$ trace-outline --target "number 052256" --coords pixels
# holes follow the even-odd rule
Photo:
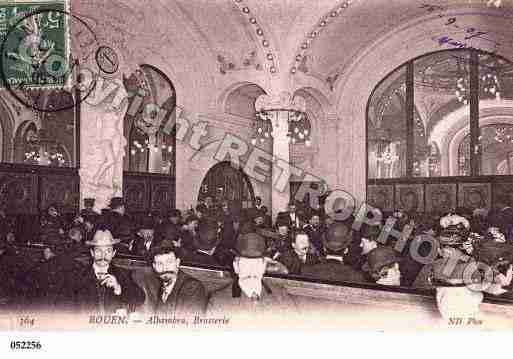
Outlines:
[[[10,346],[12,350],[37,350],[42,348],[41,342],[37,341],[10,341]]]

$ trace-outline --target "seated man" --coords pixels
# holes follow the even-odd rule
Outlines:
[[[451,266],[458,261],[467,262],[472,259],[468,254],[473,253],[473,236],[469,234],[470,225],[467,219],[461,216],[450,214],[440,218],[440,231],[436,239],[438,244],[437,249],[436,258],[433,262],[424,265],[417,275],[411,286],[415,288],[420,288],[429,289],[433,288],[431,277],[435,267],[442,267]]]
[[[264,225],[269,228],[273,227],[272,226],[272,220],[270,215],[268,215],[268,210],[267,206],[262,206],[260,210],[261,214],[262,213],[264,221]]]
[[[174,246],[172,242],[168,240],[164,240],[157,245],[151,248],[148,260],[153,269],[134,270],[134,280],[142,285],[146,293],[146,310],[153,313],[165,314],[170,318],[175,316],[180,317],[186,315],[200,315],[204,314],[208,300],[207,292],[201,282],[185,273],[180,270],[180,250]]]
[[[322,245],[322,239],[325,229],[321,222],[319,213],[313,212],[310,217],[309,223],[304,226],[303,229],[308,235],[310,239],[313,246],[314,246],[318,253],[320,253]]]
[[[91,241],[85,243],[92,248],[90,252],[92,259],[87,265],[83,265],[68,273],[64,273],[65,277],[63,285],[56,304],[61,308],[88,312],[107,313],[111,314],[119,310],[133,311],[136,307],[144,302],[144,293],[131,279],[129,271],[110,264],[116,253],[114,246],[120,241],[113,238],[109,230],[98,230]]]
[[[233,258],[230,252],[219,246],[220,241],[219,234],[219,230],[215,222],[205,222],[200,225],[197,235],[194,239],[193,243],[194,249],[184,257],[184,262],[195,264],[200,264],[214,266],[228,266]]]
[[[401,258],[397,252],[393,248],[385,246],[379,246],[371,251],[368,255],[368,262],[370,274],[373,280],[378,284],[390,286],[399,286],[401,283],[401,274],[399,265]]]
[[[368,282],[362,272],[353,268],[349,265],[344,263],[345,254],[352,240],[352,234],[350,224],[339,222],[333,224],[327,229],[323,244],[323,248],[326,255],[319,264],[303,266],[302,275],[323,279],[350,282]]]
[[[58,210],[58,206],[56,204],[52,204],[48,206],[46,213],[41,216],[40,227],[40,242],[50,245],[61,245],[65,238],[64,221]]]
[[[198,217],[194,216],[188,216],[185,221],[184,225],[182,227],[181,231],[182,245],[186,248],[193,248],[194,241],[195,241],[198,235],[198,229],[200,221]]]
[[[486,265],[491,269],[492,279],[488,285],[484,290],[486,293],[509,298],[513,297],[512,283],[513,277],[513,245],[505,241],[503,242],[490,238],[482,240],[477,249],[478,255],[478,260]]]
[[[295,236],[294,240],[290,248],[286,250],[276,258],[279,262],[285,265],[288,270],[289,274],[301,274],[302,268],[306,265],[312,265],[318,263],[319,259],[316,255],[312,253],[309,238],[307,234],[303,232],[298,232]]]
[[[263,212],[261,211],[255,211],[253,215],[253,221],[255,228],[265,229],[269,229],[266,224],[265,221],[265,217]]]
[[[135,242],[132,246],[132,252],[136,255],[147,256],[151,248],[155,243],[158,239],[154,237],[155,233],[155,224],[154,220],[152,216],[144,216],[138,230],[137,229]]]
[[[289,233],[289,229],[288,220],[282,216],[278,216],[276,223],[277,231],[277,235],[271,236],[266,236],[267,243],[266,246],[267,247],[266,256],[275,260],[281,253],[289,248],[291,244],[291,238]]]
[[[295,202],[291,201],[288,206],[288,211],[280,212],[279,212],[277,216],[277,222],[279,217],[280,220],[286,221],[287,224],[289,228],[299,229],[303,227],[303,223],[297,212],[296,213],[297,206]]]
[[[210,317],[229,316],[233,318],[234,324],[240,323],[241,318],[244,322],[253,324],[258,320],[262,320],[264,325],[269,325],[269,319],[273,316],[279,321],[283,321],[283,316],[297,313],[297,307],[285,288],[268,280],[263,278],[268,262],[265,257],[266,242],[263,237],[255,233],[248,233],[240,236],[237,242],[237,255],[233,261],[233,265],[235,276],[230,284],[213,294],[208,307],[207,312]]]

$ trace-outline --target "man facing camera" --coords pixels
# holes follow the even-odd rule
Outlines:
[[[248,233],[240,236],[237,242],[237,255],[233,262],[234,276],[232,283],[212,295],[207,312],[213,317],[225,315],[234,317],[234,321],[242,320],[237,324],[254,323],[254,320],[269,319],[274,315],[277,320],[283,320],[283,315],[297,313],[297,307],[284,287],[263,278],[267,268],[268,259],[264,258],[266,246],[265,239],[256,233]]]
[[[164,240],[150,250],[149,262],[152,268],[134,272],[134,279],[144,288],[147,298],[145,305],[147,311],[154,313],[165,314],[170,317],[188,315],[200,315],[204,314],[208,300],[207,292],[201,282],[188,275],[180,270],[180,250],[169,240]]]
[[[285,265],[290,274],[301,274],[303,266],[313,265],[319,262],[318,256],[311,251],[311,246],[309,238],[307,234],[303,232],[297,232],[295,236],[290,248],[287,249],[275,259]]]
[[[136,307],[144,302],[144,292],[132,280],[128,271],[111,264],[116,252],[113,246],[119,243],[119,239],[114,239],[109,230],[98,230],[91,241],[84,242],[91,247],[90,252],[92,260],[88,265],[79,267],[66,274],[63,287],[56,304],[64,309],[70,308],[74,310],[112,314],[119,310],[133,311]]]

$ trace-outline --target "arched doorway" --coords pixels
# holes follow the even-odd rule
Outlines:
[[[234,168],[229,161],[224,161],[215,165],[209,169],[202,182],[198,196],[198,202],[204,201],[205,198],[209,196],[213,198],[215,203],[218,204],[225,200],[229,201],[232,211],[242,214],[244,209],[251,208],[254,200],[254,190],[248,176],[240,169]]]

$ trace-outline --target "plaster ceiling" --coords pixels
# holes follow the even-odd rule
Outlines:
[[[174,1],[156,0],[112,0],[108,2],[97,0],[72,0],[72,8],[82,15],[93,19],[97,26],[103,27],[104,37],[119,38],[120,47],[128,52],[136,52],[135,48],[149,48],[165,57],[177,57],[182,61],[194,61],[206,71],[224,74],[235,71],[248,69],[262,71],[266,76],[273,72],[285,74],[298,71],[325,81],[332,81],[364,50],[393,30],[427,16],[440,14],[441,27],[446,19],[446,11],[469,6],[475,7],[477,14],[479,9],[487,7],[487,0],[460,0],[452,1],[430,0],[429,4],[442,7],[434,10],[423,7],[425,0],[266,0],[178,0]],[[504,1],[500,7],[503,12],[511,11],[513,5]]]

